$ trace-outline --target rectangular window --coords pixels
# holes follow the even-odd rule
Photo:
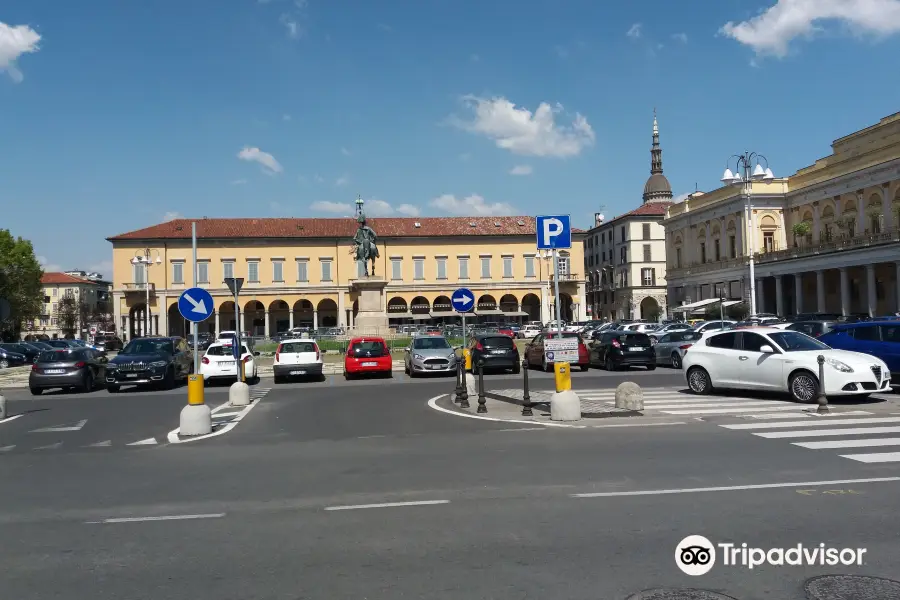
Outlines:
[[[248,283],[259,283],[259,263],[255,261],[247,262],[248,266]]]
[[[675,265],[676,268],[681,268],[682,254],[682,249],[680,248],[676,248],[676,252]]]
[[[628,271],[626,271],[628,270],[622,271],[622,287],[628,287]]]
[[[424,280],[424,259],[416,258],[414,261],[414,280]]]
[[[706,244],[702,242],[700,244],[700,249],[701,263],[706,263]]]
[[[627,227],[623,226],[621,228],[621,240],[622,242],[626,241],[626,228]]]
[[[481,257],[481,279],[491,279],[491,257]]]
[[[437,279],[447,279],[446,262],[446,258],[436,258],[437,275]]]
[[[459,257],[459,279],[469,279],[468,266],[468,258],[464,257]]]
[[[58,295],[58,288],[54,288],[52,291],[52,295],[53,297],[57,297]]]
[[[570,260],[568,256],[560,256],[558,259],[558,268],[560,276],[568,275],[570,272]]]
[[[642,235],[644,240],[650,240],[651,238],[651,233],[650,224],[643,224],[642,227]]]
[[[714,245],[715,261],[720,261],[721,259],[720,240],[716,239],[718,240],[714,240]]]
[[[133,267],[133,273],[134,283],[138,284],[142,284],[146,282],[145,275],[145,266],[142,264],[134,264]],[[56,290],[53,291],[56,292]]]
[[[775,249],[774,232],[764,232],[764,252],[773,252]]]
[[[391,279],[398,281],[402,280],[402,263],[400,259],[391,259]]]
[[[643,244],[643,261],[645,262],[649,262],[652,260],[651,255],[651,245],[647,244]]]
[[[180,262],[172,263],[172,280],[173,284],[184,284],[183,271],[184,263]]]
[[[332,281],[332,262],[329,260],[325,260],[321,262],[321,270],[322,274],[321,281]]]
[[[273,282],[284,282],[283,273],[283,261],[278,260],[273,262]]]
[[[234,262],[223,262],[223,277],[226,279],[234,277]]]
[[[601,233],[601,244],[605,245],[606,241],[605,231],[604,233]]]
[[[300,260],[296,262],[297,266],[297,282],[308,282],[308,260]]]
[[[209,275],[208,277],[209,269],[209,263],[204,261],[205,262],[197,262],[197,268],[198,272],[197,275],[198,283],[209,283]]]
[[[641,270],[642,286],[653,286],[653,272],[652,274],[653,269],[649,268],[645,268]]]
[[[627,262],[627,246],[624,246],[620,248],[620,264],[626,264]]]
[[[56,314],[57,312],[57,307],[58,307],[57,303],[52,303],[51,312],[51,314]]]
[[[525,277],[535,277],[534,258],[533,256],[525,256]]]
[[[503,257],[503,278],[513,278],[513,257]]]
[[[732,234],[729,238],[729,258],[736,258],[736,236]]]

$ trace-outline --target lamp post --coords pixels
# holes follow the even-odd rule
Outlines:
[[[750,294],[750,309],[751,316],[756,316],[756,294],[754,253],[755,221],[751,204],[752,183],[756,181],[771,182],[775,178],[766,158],[762,155],[754,152],[746,152],[742,154],[733,156],[728,159],[725,171],[721,179],[724,184],[729,185],[740,186],[745,200],[745,208],[744,229],[747,237],[749,260]],[[729,168],[733,158],[735,162],[735,172]],[[760,159],[765,163],[765,169],[760,163]]]
[[[160,265],[162,262],[159,251],[155,249],[146,248],[136,252],[134,257],[131,261],[131,265],[143,265],[144,271],[144,282],[146,294],[145,318],[144,329],[144,337],[147,337],[150,329],[150,293],[149,268],[154,265]],[[155,262],[152,258],[155,253]]]

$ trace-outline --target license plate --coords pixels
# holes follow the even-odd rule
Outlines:
[[[218,363],[218,364],[222,366],[234,366],[235,362],[236,361],[222,361]]]
[[[499,355],[506,354],[506,350],[494,350],[490,352],[494,355]]]
[[[128,373],[130,374],[126,374],[126,378],[137,378],[138,376],[138,374],[134,373]]]
[[[361,366],[366,367],[373,367],[377,366],[377,362],[363,362],[361,365]]]
[[[430,364],[432,365],[428,365],[426,366],[430,369],[439,369],[440,367],[440,365]]]
[[[47,374],[61,374],[65,373],[65,369],[48,369],[44,371]]]
[[[291,372],[290,370],[290,375],[305,375],[307,371],[303,370],[292,370]]]
[[[641,347],[634,347],[630,348],[630,351],[636,352],[641,351],[645,351],[645,348]]]

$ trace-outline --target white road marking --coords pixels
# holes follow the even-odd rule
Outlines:
[[[759,430],[764,429],[771,429],[797,427],[818,427],[823,424],[812,421],[804,420],[802,421],[794,421],[771,423],[757,423],[741,424],[721,425],[721,427],[728,429],[742,430],[755,429]],[[900,423],[900,417],[881,417],[883,418],[833,419],[828,421],[828,425],[849,425],[879,423]]]
[[[752,435],[765,438],[819,437],[853,435],[863,435],[893,433],[900,433],[900,427],[860,427],[858,428],[832,429],[804,430],[805,431],[782,431],[767,433],[755,433]]]
[[[111,440],[105,440],[107,441],[102,441],[97,443],[91,444],[85,447],[110,447],[112,444]]]
[[[588,427],[584,425],[571,425],[560,423],[540,422],[524,420],[510,419],[501,419],[463,413],[447,409],[437,406],[436,401],[448,394],[442,394],[427,401],[428,406],[435,410],[459,417],[475,419],[498,422],[517,423],[532,425],[539,425],[547,427],[580,428]]]
[[[547,431],[547,427],[524,427],[522,428],[516,428],[502,429],[494,430],[494,432],[507,432],[530,431]]]
[[[816,442],[804,442],[792,443],[794,445],[810,449],[821,449],[844,448],[894,446],[900,446],[900,438],[879,438],[824,441]]]
[[[796,482],[730,486],[698,488],[670,489],[635,491],[572,494],[571,497],[576,498],[643,496],[713,492],[740,491],[762,489],[792,488],[799,487],[816,487],[846,484],[880,483],[885,482],[900,482],[900,477],[886,477],[880,478],[803,482]]]
[[[796,403],[773,400],[759,399],[735,398],[712,398],[695,397],[691,398],[666,400],[644,400],[645,406],[656,406],[668,404],[707,404],[711,405],[726,404],[736,404],[740,405],[751,404],[778,405],[786,405],[790,404],[796,407]]]
[[[191,442],[225,434],[234,428],[254,408],[261,403],[263,398],[272,388],[265,388],[258,393],[259,395],[251,399],[251,403],[244,408],[232,419],[219,428],[208,434],[183,438],[179,437],[180,428],[176,428],[168,433],[167,438],[168,442],[174,444]],[[223,410],[234,407],[227,402],[216,407],[211,412],[214,419],[221,415]]]
[[[213,514],[199,514],[177,515],[146,517],[120,518],[113,518],[96,521],[86,522],[89,524],[109,524],[122,523],[145,522],[160,521],[204,519],[219,518],[226,516],[226,513],[215,513]]]
[[[4,419],[0,420],[0,424],[6,423],[12,421],[21,417],[26,413],[21,413],[16,415],[10,416]]]
[[[146,439],[127,444],[127,446],[151,445],[156,445],[157,443],[156,438],[148,438]]]
[[[749,402],[730,402],[696,403],[664,404],[655,405],[644,403],[645,409],[661,410],[666,409],[707,409],[732,407],[739,408],[745,408],[748,410],[764,410],[768,407],[779,406],[783,406],[786,404],[779,404],[768,401],[751,401]],[[797,405],[793,405],[791,410],[798,410]]]
[[[54,450],[59,448],[62,446],[62,442],[58,442],[56,443],[39,447],[35,447],[34,450]]]
[[[413,506],[430,505],[449,504],[450,500],[429,500],[427,501],[420,501],[402,502],[355,505],[333,506],[324,508],[325,511],[334,511],[351,510],[377,508],[387,508]]]
[[[772,419],[770,420],[814,417],[821,418],[830,420],[836,417],[840,417],[864,415],[870,415],[874,413],[866,411],[848,411],[844,412],[840,412],[824,414],[819,414],[815,412],[779,413],[754,414],[749,416],[756,419]]]
[[[665,414],[680,415],[705,415],[728,414],[747,414],[755,412],[797,411],[796,406],[774,406],[769,408],[754,407],[740,408],[697,409],[685,410],[666,410],[660,411]]]
[[[685,422],[682,421],[678,422],[645,423],[629,423],[615,424],[595,425],[589,426],[592,428],[611,428],[634,427],[647,427],[656,426],[679,425],[688,424]]]
[[[216,413],[213,415],[216,419],[217,418],[231,417],[240,415],[242,411],[238,411],[234,412],[226,412]]]
[[[60,425],[32,430],[31,433],[58,432],[80,431],[87,422],[87,418],[72,425]]]
[[[15,445],[10,445],[6,446],[0,447],[0,452],[8,452],[15,448],[17,446]]]
[[[846,455],[840,455],[844,458],[846,458],[860,462],[867,463],[875,463],[900,462],[900,452],[892,452],[890,453],[856,454]]]

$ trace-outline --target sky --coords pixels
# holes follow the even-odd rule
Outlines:
[[[526,215],[570,213],[575,226],[590,227],[595,211],[612,217],[638,207],[649,171],[653,112],[658,114],[665,173],[676,197],[716,188],[729,156],[747,150],[764,154],[776,176],[786,176],[830,153],[830,142],[900,110],[900,79],[892,75],[900,48],[900,0],[634,0],[170,0],[125,3],[120,0],[5,0],[0,7],[0,227],[32,240],[46,271],[80,269],[111,275],[111,246],[106,237],[180,217],[339,217],[352,214],[354,199],[363,197],[369,216]]]

